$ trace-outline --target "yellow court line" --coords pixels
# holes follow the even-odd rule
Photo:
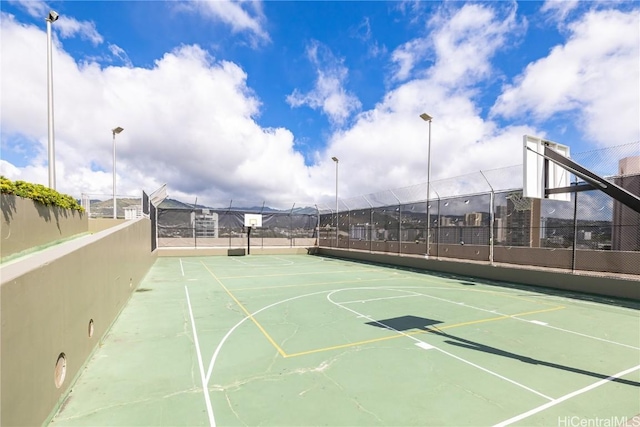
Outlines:
[[[285,358],[301,356],[316,353],[352,347],[387,340],[401,338],[407,336],[430,333],[436,332],[433,330],[421,330],[401,334],[397,334],[378,338],[333,346],[315,349],[286,355]],[[557,306],[552,308],[500,316],[496,317],[447,325],[436,328],[439,330],[449,329],[476,324],[495,321],[510,318],[564,309],[564,306]]]
[[[201,261],[201,262],[205,268],[214,278],[226,292],[244,312],[254,323],[259,329],[267,339],[283,357],[287,357],[286,353],[282,349],[273,339],[256,319],[252,315],[240,302],[226,287],[208,267]]]

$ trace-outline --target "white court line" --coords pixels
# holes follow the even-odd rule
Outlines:
[[[415,345],[426,350],[434,349],[435,347],[429,344],[422,342],[418,343],[415,344]]]
[[[261,267],[268,268],[288,266],[289,265],[304,266],[322,263],[325,262],[325,259],[318,259],[310,261],[300,262],[288,261],[292,264],[254,264],[234,265],[229,265],[224,262],[208,261],[205,265],[212,268],[216,267],[233,268],[242,268],[246,265],[250,265],[253,267]],[[202,265],[203,261],[195,262],[185,261],[184,264]],[[239,261],[233,257],[235,262]]]
[[[417,294],[415,295],[405,295],[390,297],[385,297],[369,299],[361,300],[355,300],[343,302],[339,302],[341,304],[362,303],[374,301],[386,300],[402,298],[413,297],[419,297],[423,295]]]
[[[531,410],[511,418],[493,426],[495,427],[503,427],[526,418],[558,404],[569,399],[598,387],[614,379],[619,378],[640,369],[640,365],[624,370],[607,378],[590,385],[549,402]]]
[[[254,312],[249,316],[246,316],[230,329],[227,333],[222,339],[216,348],[213,355],[208,368],[205,379],[207,384],[211,378],[212,372],[217,358],[222,347],[231,334],[243,323],[247,320],[263,311],[283,303],[302,298],[315,295],[322,294],[330,292],[327,290],[297,296],[276,302],[260,309]]]
[[[204,375],[204,369],[201,352],[194,319],[187,286],[185,284],[185,290],[187,301],[192,327],[193,332],[196,351],[202,384],[206,407],[211,427],[215,427],[216,425],[208,389],[207,382]]]
[[[295,264],[294,261],[284,259],[279,257],[273,256],[273,259],[277,259],[283,261],[285,263],[287,263],[283,265],[293,265]],[[277,265],[280,266],[282,265]]]
[[[415,292],[425,297],[458,305],[463,305],[463,306],[490,313],[497,314],[510,317],[511,318],[528,323],[532,323],[530,320],[524,319],[511,315],[502,313],[498,311],[494,310],[490,310],[484,309],[467,304],[453,301],[442,298],[436,297],[431,295]],[[640,348],[634,346],[613,341],[585,334],[582,333],[545,324],[541,326],[553,329],[568,333],[573,334],[592,339],[624,347],[630,348],[636,350],[640,350]],[[402,287],[406,289],[411,289],[408,287]]]
[[[548,324],[548,323],[535,320],[531,320],[530,323],[537,324],[543,326],[547,326]]]
[[[183,277],[185,275],[184,272],[183,263],[181,258],[179,258],[181,271]]]
[[[327,299],[332,303],[337,306],[369,320],[370,322],[378,324],[387,329],[409,338],[419,343],[432,346],[434,349],[439,351],[462,362],[481,370],[531,392],[540,396],[548,400],[552,400],[554,399],[524,385],[499,374],[460,357],[425,342],[415,337],[393,328],[368,316],[366,316],[356,311],[337,303],[331,299],[331,295],[342,290],[336,290],[331,292],[327,295]]]
[[[637,347],[609,340],[581,333],[565,329],[546,324],[541,326],[553,329],[572,334],[604,342],[620,346],[625,347],[636,350],[640,350],[640,347]],[[526,322],[530,322],[525,319],[521,319],[516,317],[513,319],[520,320]]]

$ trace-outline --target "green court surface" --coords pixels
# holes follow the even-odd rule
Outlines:
[[[159,258],[86,366],[58,414],[52,419],[51,426],[145,425],[294,426],[346,426],[623,425],[640,413],[640,314],[638,303],[584,298],[536,289],[308,255],[254,256],[235,257]]]

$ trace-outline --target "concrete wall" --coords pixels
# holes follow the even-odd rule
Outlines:
[[[246,248],[237,248],[233,249],[227,248],[186,248],[158,248],[157,252],[159,257],[179,257],[202,256],[221,256],[238,255],[238,250],[242,251],[242,254],[246,253]],[[280,255],[303,254],[309,253],[309,248],[303,247],[296,247],[292,248],[286,247],[257,248],[251,247],[250,255]]]
[[[2,194],[0,198],[0,206],[2,213],[2,217],[0,221],[0,259],[32,248],[74,236],[88,231],[88,219],[86,214],[81,212],[43,205],[30,199],[26,199],[12,195]]]
[[[149,218],[140,218],[93,235],[86,235],[35,253],[0,267],[0,316],[1,320],[0,343],[0,426],[40,426],[51,416],[67,393],[71,384],[156,258],[150,247],[151,230]],[[59,389],[54,382],[54,367],[61,352],[65,354],[67,362],[66,378]],[[90,338],[88,331],[90,319],[94,321],[94,334]]]
[[[91,218],[88,222],[88,230],[92,233],[96,233],[107,229],[121,224],[127,221],[124,219],[100,218]]]
[[[602,295],[636,300],[640,300],[640,281],[620,278],[588,276],[552,271],[539,270],[500,266],[467,262],[430,259],[412,256],[399,256],[395,254],[374,253],[336,249],[321,247],[315,251],[317,254],[364,261],[393,265],[474,277],[572,291]]]
[[[548,268],[572,269],[573,253],[571,248],[512,247],[496,245],[494,249],[494,262]],[[599,250],[587,250],[577,249],[576,254],[576,270],[582,271],[608,272],[635,275],[640,275],[640,252],[607,251]],[[387,241],[352,241],[340,240],[340,249],[346,249],[348,244],[349,249],[361,251],[370,251],[391,254],[418,255],[424,255],[426,251],[426,243],[403,242]],[[431,246],[430,251],[432,257],[489,262],[490,250],[488,245],[482,245],[439,244]]]

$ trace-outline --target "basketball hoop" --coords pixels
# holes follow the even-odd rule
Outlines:
[[[532,206],[532,199],[523,197],[523,192],[514,192],[507,195],[507,199],[511,200],[513,204],[516,211],[526,211],[531,210]]]

